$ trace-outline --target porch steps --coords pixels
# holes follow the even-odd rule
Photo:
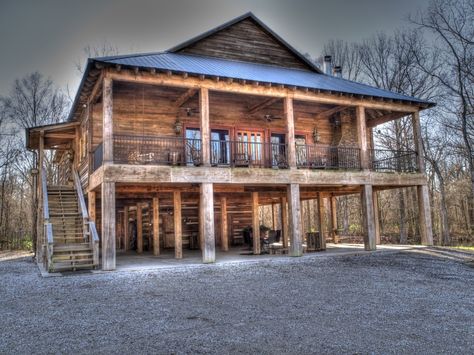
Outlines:
[[[83,221],[78,202],[77,194],[75,188],[71,186],[60,185],[62,186],[48,186],[48,203],[50,222],[52,224],[54,245],[53,243],[52,267],[48,270],[53,272],[66,271],[73,271],[81,269],[90,269],[94,267],[93,262],[93,251],[89,243],[84,240],[83,227]]]

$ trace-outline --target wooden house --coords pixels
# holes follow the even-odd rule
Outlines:
[[[360,194],[365,232],[365,250],[374,250],[379,239],[374,192],[386,189],[417,186],[422,244],[432,244],[429,198],[421,149],[419,111],[435,105],[429,102],[342,79],[330,71],[329,57],[322,71],[282,39],[252,14],[248,13],[164,52],[95,58],[89,60],[67,122],[48,126],[34,127],[27,130],[27,147],[38,151],[38,254],[50,270],[97,266],[100,259],[102,270],[113,270],[116,265],[116,249],[136,248],[137,253],[149,251],[156,255],[169,248],[174,248],[175,258],[183,258],[183,249],[196,248],[201,249],[203,263],[216,261],[216,248],[224,251],[241,242],[242,228],[253,225],[253,253],[260,254],[258,205],[271,204],[281,206],[282,246],[290,256],[302,256],[306,234],[301,225],[301,200],[318,199],[320,220],[326,206],[330,206],[327,233],[321,228],[317,248],[325,249],[326,238],[333,238],[335,233],[335,198],[347,194]],[[411,115],[414,135],[415,151],[385,151],[374,149],[372,132],[379,124]],[[56,149],[57,177],[48,176],[43,169],[44,149]]]

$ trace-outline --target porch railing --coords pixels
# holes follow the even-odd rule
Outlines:
[[[297,167],[301,168],[324,169],[336,169],[361,170],[360,149],[356,148],[318,145],[296,145],[296,155]]]
[[[382,172],[401,172],[410,173],[418,171],[417,157],[417,153],[415,151],[385,150],[379,149],[375,149],[370,151],[370,168],[375,171]]]
[[[278,143],[251,142],[237,141],[212,140],[210,143],[211,147],[211,166],[243,167],[274,168],[288,168],[287,149],[287,145]]]
[[[113,137],[114,151],[114,162],[128,164],[153,165],[201,165],[202,160],[201,153],[201,139],[191,139],[179,137],[155,137],[122,135],[116,135]]]

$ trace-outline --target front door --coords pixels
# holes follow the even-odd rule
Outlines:
[[[263,148],[264,136],[262,132],[256,131],[238,130],[236,133],[236,139],[237,141],[234,154],[234,164],[244,166],[252,165],[257,166],[264,166],[263,152]]]

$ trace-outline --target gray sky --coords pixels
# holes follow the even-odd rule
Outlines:
[[[251,11],[278,34],[303,53],[308,52],[314,57],[320,55],[323,44],[329,39],[360,40],[380,31],[390,32],[406,25],[407,14],[426,7],[430,0],[230,0],[174,0],[170,1],[154,0],[0,0],[0,95],[7,94],[14,79],[36,70],[51,78],[58,85],[65,88],[67,84],[73,96],[80,81],[80,75],[74,64],[86,60],[83,50],[85,46],[101,46],[105,41],[119,48],[120,53],[162,51],[246,12]]]

